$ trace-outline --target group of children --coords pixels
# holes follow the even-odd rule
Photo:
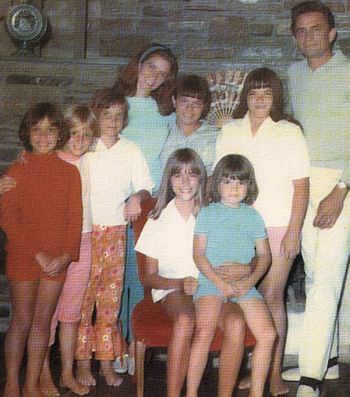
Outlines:
[[[1,225],[7,236],[7,268],[13,313],[5,344],[7,382],[4,397],[20,397],[19,371],[26,345],[28,358],[26,379],[22,392],[23,397],[39,397],[60,395],[51,378],[48,347],[54,340],[56,325],[60,321],[59,334],[62,365],[60,384],[79,395],[87,394],[96,381],[91,371],[92,352],[100,363],[100,373],[110,386],[119,386],[123,379],[114,372],[113,361],[117,358],[120,370],[126,349],[118,317],[121,309],[127,236],[133,238],[127,225],[137,220],[141,213],[141,202],[150,198],[156,184],[157,202],[134,249],[148,256],[144,286],[152,287],[153,301],[160,301],[173,322],[173,334],[168,350],[167,392],[169,397],[179,395],[187,375],[187,397],[196,397],[217,325],[224,331],[224,341],[220,358],[219,397],[232,396],[243,354],[246,322],[256,339],[252,359],[251,397],[262,396],[271,363],[270,389],[273,395],[283,394],[285,390],[279,378],[285,331],[279,324],[284,309],[269,300],[270,289],[264,285],[260,292],[254,287],[269,269],[272,254],[273,285],[283,305],[283,291],[292,259],[297,251],[300,229],[304,213],[303,203],[308,175],[308,158],[300,129],[282,116],[281,107],[283,103],[280,82],[273,72],[261,69],[248,76],[242,95],[251,141],[239,132],[231,133],[230,128],[240,128],[240,119],[224,128],[217,141],[218,131],[202,121],[210,107],[210,91],[204,79],[193,75],[180,78],[172,99],[176,115],[167,119],[168,135],[155,156],[151,156],[152,136],[144,136],[146,154],[139,136],[128,126],[128,108],[133,110],[164,82],[174,66],[166,48],[157,44],[140,54],[136,91],[124,94],[127,89],[121,85],[98,91],[91,107],[76,105],[69,108],[64,115],[53,105],[44,102],[32,106],[24,116],[18,133],[25,150],[1,182]],[[269,151],[269,140],[275,148],[289,148],[297,142],[289,165],[283,163],[282,171],[261,167],[262,150]],[[267,192],[275,182],[284,196],[279,197],[286,202],[284,213],[279,208],[265,207],[270,196]],[[284,257],[287,268],[276,282],[276,265],[281,266]],[[164,71],[153,78],[152,69]],[[155,181],[155,175],[162,173],[161,183]],[[252,206],[257,200],[261,215]],[[266,231],[265,222],[275,213]],[[278,160],[286,163],[282,150]],[[73,370],[75,359],[77,363],[76,377]],[[276,339],[280,352],[276,354]],[[158,56],[164,52],[168,58]]]
[[[55,326],[60,322],[60,344],[62,363],[61,386],[69,388],[79,395],[88,394],[90,385],[97,384],[89,369],[93,350],[100,363],[100,371],[109,385],[118,386],[123,380],[114,373],[112,362],[123,348],[124,342],[117,323],[122,293],[125,255],[126,224],[136,220],[141,211],[140,202],[149,197],[153,184],[147,165],[138,146],[118,135],[127,121],[127,103],[124,95],[112,89],[98,91],[94,99],[92,109],[82,105],[76,105],[68,109],[64,118],[56,107],[48,103],[39,103],[30,108],[23,118],[19,134],[26,151],[7,173],[16,185],[1,197],[1,224],[7,236],[7,268],[13,312],[11,323],[5,342],[7,379],[5,396],[20,396],[19,371],[26,344],[28,353],[27,377],[22,393],[25,396],[53,396],[59,394],[51,379],[47,348],[54,340]],[[73,362],[77,360],[77,380],[73,374]],[[92,326],[92,318],[95,305],[97,310],[96,321]]]

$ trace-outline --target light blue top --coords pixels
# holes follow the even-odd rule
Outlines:
[[[156,190],[159,186],[161,178],[161,169],[159,159],[159,155],[163,148],[168,132],[167,124],[170,116],[163,116],[159,113],[157,103],[152,97],[128,97],[129,110],[128,115],[129,121],[128,125],[122,132],[123,136],[137,144],[140,148],[148,164]]]
[[[187,137],[177,125],[175,120],[171,120],[168,125],[169,133],[166,140],[165,145],[160,155],[161,169],[164,170],[168,158],[176,149],[189,148],[194,150],[199,154],[203,161],[208,175],[211,175],[212,171],[212,167],[215,157],[215,148],[219,129],[207,123],[205,120],[201,121],[201,126]]]
[[[288,73],[291,102],[295,118],[301,122],[309,150],[312,166],[325,168],[342,169],[343,173],[341,179],[350,185],[350,60],[340,52],[336,52],[328,62],[312,71],[309,67],[306,60],[293,64],[289,69]]]
[[[195,234],[203,234],[207,235],[207,241],[206,256],[210,262],[214,267],[221,265],[226,261],[230,261],[242,264],[249,264],[254,256],[256,240],[266,239],[265,225],[263,220],[259,213],[253,208],[245,204],[240,204],[240,208],[232,208],[220,203],[213,203],[202,209],[197,217],[195,227]]]

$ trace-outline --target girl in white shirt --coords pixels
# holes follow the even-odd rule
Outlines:
[[[259,189],[259,194],[254,206],[261,214],[265,222],[272,255],[272,263],[259,288],[271,312],[278,335],[270,373],[270,393],[275,396],[288,393],[288,387],[282,382],[281,371],[286,332],[286,316],[284,304],[284,291],[289,272],[294,259],[300,250],[300,233],[307,207],[309,188],[309,157],[305,139],[299,126],[283,113],[283,91],[281,82],[274,71],[261,67],[249,73],[245,81],[240,98],[240,103],[234,115],[235,120],[223,126],[222,131],[217,140],[216,153],[216,163],[224,156],[231,153],[243,155],[249,159],[254,168]],[[251,382],[247,378],[240,383],[240,388],[248,388]]]
[[[194,307],[191,296],[196,291],[198,270],[192,258],[195,218],[204,200],[206,175],[203,163],[197,153],[190,149],[186,148],[175,151],[168,159],[163,176],[157,202],[143,230],[135,248],[139,252],[147,256],[146,263],[146,274],[143,281],[144,285],[152,288],[152,296],[154,302],[160,301],[173,323],[173,330],[171,340],[168,346],[167,367],[167,397],[179,397],[187,371],[191,343],[195,320]],[[243,317],[233,304],[228,304],[223,311],[220,325],[224,328],[224,332],[230,332],[230,336],[226,338],[221,354],[220,363],[219,389],[223,395],[231,395],[235,380],[234,371],[238,372],[244,347],[245,327]],[[236,359],[232,360],[234,354]]]
[[[78,380],[86,386],[95,385],[96,381],[92,375],[90,365],[93,351],[96,359],[100,361],[100,372],[109,386],[119,386],[123,380],[113,371],[112,362],[120,354],[124,343],[117,320],[120,309],[125,263],[126,224],[137,219],[141,212],[140,202],[150,197],[153,184],[146,162],[138,146],[119,135],[127,122],[127,104],[125,96],[114,89],[104,89],[96,93],[92,106],[98,120],[100,136],[94,143],[93,151],[86,154],[90,172],[90,193],[92,216],[92,268],[90,278],[82,308],[82,316],[79,330],[76,357],[78,361]],[[96,322],[92,325],[92,315],[96,306]]]

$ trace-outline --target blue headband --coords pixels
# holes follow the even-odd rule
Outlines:
[[[162,51],[167,53],[170,55],[172,55],[172,53],[170,49],[162,44],[154,43],[151,47],[144,51],[141,55],[139,59],[140,64],[141,63],[151,54],[158,51]]]

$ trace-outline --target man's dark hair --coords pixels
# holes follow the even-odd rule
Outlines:
[[[296,21],[299,15],[316,12],[318,13],[322,13],[328,23],[330,29],[335,28],[335,22],[334,17],[331,11],[328,6],[324,5],[321,1],[304,1],[294,6],[291,11],[291,29],[294,36],[295,36],[295,31]]]

